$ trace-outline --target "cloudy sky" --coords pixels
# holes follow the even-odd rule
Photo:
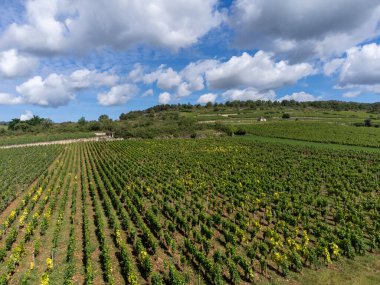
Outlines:
[[[97,119],[102,113],[117,118],[121,112],[142,109],[159,104],[223,102],[229,100],[277,100],[292,99],[300,101],[331,99],[364,102],[380,102],[380,0],[374,0],[239,0],[10,0],[0,0],[0,121],[16,118],[27,119],[34,115],[50,118],[57,122],[70,120],[75,121],[83,115],[88,119]]]

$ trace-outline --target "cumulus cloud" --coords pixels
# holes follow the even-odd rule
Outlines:
[[[273,90],[265,91],[260,91],[252,88],[248,88],[246,89],[233,89],[225,91],[222,95],[223,99],[227,101],[233,101],[237,100],[241,101],[256,100],[264,100],[266,101],[271,100],[271,101],[275,100],[276,95],[274,91]]]
[[[216,60],[208,59],[210,60],[205,60],[201,61],[193,62],[187,65],[180,73],[180,74],[184,80],[188,83],[188,89],[192,91],[197,91],[201,90],[205,88],[205,73],[210,70],[214,68],[218,65],[218,61]]]
[[[231,89],[244,87],[248,87],[260,90],[275,89],[283,86],[295,84],[300,79],[313,73],[313,67],[307,63],[302,63],[291,65],[288,62],[284,61],[275,62],[271,55],[262,51],[258,51],[255,55],[251,56],[247,53],[244,53],[240,56],[234,56],[226,62],[218,64],[218,66],[206,72],[206,76],[210,89]]]
[[[182,80],[179,74],[171,68],[166,68],[162,65],[155,71],[151,73],[144,75],[143,79],[145,83],[150,84],[156,82],[158,87],[161,89],[166,90],[171,90],[179,86]]]
[[[234,30],[236,35],[235,44],[242,48],[257,48],[281,54],[287,54],[292,60],[300,60],[313,57],[327,57],[342,53],[347,49],[365,40],[374,38],[380,34],[378,23],[380,19],[380,2],[371,0],[330,0],[327,6],[325,0],[310,0],[306,1],[292,0],[285,1],[279,0],[236,0],[233,5],[229,24]]]
[[[174,98],[182,98],[193,93],[192,92],[206,89],[206,86],[210,90],[216,89],[227,90],[221,95],[224,100],[275,100],[277,94],[272,90],[285,86],[295,84],[298,80],[315,72],[312,66],[308,63],[290,64],[284,60],[276,62],[271,54],[260,51],[252,56],[245,52],[240,56],[234,56],[224,62],[216,60],[206,60],[194,62],[189,64],[183,69],[179,71],[175,71],[171,67],[161,66],[156,70],[146,74],[141,77],[145,84],[152,84],[156,83],[157,87],[166,91],[172,91],[174,94]],[[197,103],[215,102],[217,95],[213,93],[207,93],[198,98]],[[159,95],[159,103],[166,104],[170,102],[173,96],[166,92]],[[138,70],[140,74],[140,65],[133,70]]]
[[[116,84],[119,80],[118,76],[104,72],[99,72],[95,70],[81,69],[75,71],[68,75],[53,73],[44,78],[40,76],[35,76],[23,83],[17,86],[16,90],[20,95],[13,95],[5,93],[0,93],[0,104],[12,105],[21,104],[29,104],[47,107],[51,107],[55,108],[61,106],[67,105],[71,101],[75,99],[75,93],[77,91],[94,87],[101,87],[103,86],[110,87]]]
[[[193,90],[191,89],[190,84],[186,82],[183,82],[177,87],[176,92],[176,97],[179,98],[185,97],[191,94]]]
[[[133,82],[139,82],[143,80],[144,72],[144,70],[141,64],[138,63],[134,65],[134,69],[130,71],[128,75],[128,79]]]
[[[223,16],[217,9],[218,0],[179,0],[175,1],[167,0],[148,0],[144,1],[134,0],[125,1],[117,0],[99,0],[95,1],[85,0],[72,1],[66,0],[28,0],[25,5],[25,22],[20,24],[13,23],[6,29],[0,40],[2,46],[17,46],[21,49],[39,53],[58,53],[73,50],[82,51],[100,47],[110,47],[118,49],[125,49],[135,45],[143,44],[174,49],[191,46],[212,29],[221,23]]]
[[[22,115],[21,113],[20,119],[21,121],[25,121],[29,120],[33,118],[33,112],[29,110],[26,110]]]
[[[159,104],[167,104],[171,101],[171,97],[170,93],[166,92],[162,93],[159,96],[158,101],[159,99]]]
[[[0,44],[1,47],[12,47],[16,46],[20,49],[40,53],[50,53],[63,51],[66,47],[65,34],[67,32],[67,28],[65,25],[65,21],[59,21],[58,18],[69,12],[66,7],[67,1],[53,0],[42,0],[32,1],[30,0],[25,2],[25,6],[26,16],[25,14],[26,23],[22,24],[12,23],[5,31],[1,37]]]
[[[202,61],[192,62],[183,69],[179,71],[176,71],[169,67],[162,65],[157,69],[149,73],[141,75],[142,70],[140,65],[136,65],[129,75],[129,79],[136,78],[140,78],[140,80],[132,80],[135,82],[142,81],[146,84],[152,84],[156,83],[157,87],[166,91],[173,91],[176,98],[182,98],[188,96],[193,92],[202,90],[206,88],[205,83],[205,73],[217,65],[218,61],[214,60],[204,60]]]
[[[344,88],[359,87],[371,89],[372,88],[376,88],[380,83],[380,45],[373,43],[359,47],[355,47],[348,50],[340,71],[339,80],[339,85]]]
[[[361,92],[359,91],[350,91],[352,92],[347,92],[342,95],[342,97],[347,98],[354,98],[360,95]]]
[[[284,60],[276,62],[271,55],[263,51],[260,51],[252,56],[245,52],[240,56],[234,56],[224,62],[212,59],[198,61],[190,63],[180,71],[176,71],[169,67],[162,65],[156,70],[147,74],[141,75],[140,65],[137,65],[133,71],[133,74],[138,73],[141,80],[146,84],[152,84],[156,83],[157,87],[165,91],[172,91],[175,98],[182,98],[188,96],[194,92],[203,90],[207,88],[211,90],[215,89],[230,90],[234,91],[239,90],[249,98],[263,95],[268,96],[270,90],[294,84],[300,79],[314,73],[313,66],[307,63],[291,64]],[[252,92],[256,92],[253,97]]]
[[[369,92],[380,93],[380,45],[374,43],[354,47],[347,50],[345,57],[334,59],[326,64],[334,66],[337,61],[338,64],[333,73],[338,73],[338,82],[335,88],[338,89],[354,89],[342,95],[344,96],[342,97],[351,98],[358,96],[363,92]]]
[[[17,50],[11,49],[6,51],[0,52],[0,75],[10,78],[15,77],[24,76],[30,74],[36,67],[38,62],[37,59],[29,56],[19,54]]]
[[[197,103],[204,104],[208,103],[209,102],[214,103],[218,95],[216,94],[211,93],[207,93],[207,94],[202,95],[198,98]]]
[[[92,86],[98,87],[99,86],[111,86],[115,85],[120,78],[116,75],[105,72],[99,72],[95,70],[80,69],[71,73],[67,80],[71,87],[75,89],[83,89]]]
[[[304,92],[296,92],[290,95],[286,95],[278,99],[279,101],[288,100],[288,101],[293,100],[301,102],[315,101],[323,99],[320,97],[316,97],[308,93]]]
[[[56,107],[69,104],[67,103],[75,98],[73,93],[71,89],[66,84],[64,76],[53,73],[49,75],[46,79],[42,79],[39,75],[32,78],[20,85],[16,87],[17,92],[21,94],[26,102],[30,104],[42,106],[47,107]]]
[[[135,96],[138,90],[136,86],[132,84],[121,84],[123,85],[119,85],[112,87],[110,91],[106,93],[100,93],[97,98],[100,105],[106,106],[110,106],[121,105],[126,103],[132,98]]]
[[[17,105],[22,104],[24,103],[24,99],[20,96],[16,96],[6,93],[0,93],[0,105]]]

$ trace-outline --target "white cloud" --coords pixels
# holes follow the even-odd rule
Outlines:
[[[354,98],[360,95],[361,92],[359,91],[353,91],[351,92],[347,92],[342,95],[343,97],[348,98]]]
[[[340,71],[339,81],[340,81],[339,85],[344,88],[346,87],[350,88],[354,86],[366,88],[366,87],[370,88],[380,84],[380,46],[375,43],[365,45],[362,47],[356,47],[352,48],[347,51],[347,56],[344,61]]]
[[[214,103],[218,95],[216,94],[211,93],[207,93],[207,94],[202,95],[198,98],[197,103],[204,104],[208,103],[209,102]]]
[[[149,97],[154,95],[154,93],[153,89],[149,89],[147,90],[143,93],[142,97]]]
[[[72,72],[71,75],[67,79],[71,87],[75,89],[82,89],[87,88],[91,86],[112,86],[116,84],[119,80],[119,76],[111,74],[104,72],[99,72],[95,70],[82,69]]]
[[[326,63],[323,68],[324,73],[326,76],[330,76],[332,75],[339,70],[344,62],[344,59],[340,58],[336,58],[338,59],[334,59]]]
[[[234,56],[229,60],[206,72],[206,77],[209,84],[209,88],[214,89],[233,89],[243,87],[250,87],[259,90],[264,90],[273,89],[294,84],[300,79],[313,73],[313,68],[310,64],[304,63],[290,65],[288,62],[284,61],[275,62],[271,55],[262,51],[258,51],[255,55],[251,56],[245,52],[240,56]]]
[[[21,94],[26,102],[30,104],[42,106],[47,107],[56,107],[66,105],[75,98],[72,92],[68,87],[66,82],[64,76],[53,73],[49,75],[46,79],[42,79],[39,75],[32,78],[20,85],[16,87],[17,92]]]
[[[141,64],[138,63],[134,65],[134,69],[133,70],[129,72],[128,77],[130,81],[135,82],[139,82],[143,80],[144,72],[144,70]]]
[[[286,95],[278,99],[278,101],[289,100],[287,101],[293,100],[301,102],[315,101],[323,99],[320,97],[316,97],[308,93],[304,92],[296,92],[290,95]]]
[[[333,55],[339,55],[347,49],[366,40],[374,38],[380,34],[380,28],[378,24],[380,19],[380,1],[368,0],[330,0],[327,6],[325,0],[309,0],[305,1],[293,0],[235,0],[229,20],[229,25],[233,28],[236,34],[235,44],[240,47],[251,49],[256,48],[287,55],[292,60],[302,60],[315,57],[327,58]]]
[[[171,97],[170,93],[166,92],[162,93],[159,96],[159,104],[167,104],[171,101]]]
[[[334,73],[338,72],[338,84],[334,87],[337,89],[354,89],[342,95],[345,97],[352,98],[357,96],[364,92],[380,93],[380,46],[375,43],[372,43],[361,46],[351,48],[346,51],[346,56],[343,58],[338,58],[331,61],[330,63],[334,66],[334,62],[340,62]]]
[[[42,0],[32,1],[30,0],[25,2],[26,20],[26,24],[19,24],[13,23],[7,28],[0,39],[0,47],[17,47],[22,50],[40,53],[62,52],[66,47],[65,35],[67,32],[67,27],[64,22],[58,20],[58,18],[69,11],[65,8],[67,1],[51,0]]]
[[[0,105],[17,105],[25,103],[23,98],[19,96],[15,96],[7,93],[0,93]]]
[[[191,94],[192,92],[191,87],[190,89],[190,84],[186,82],[183,82],[177,87],[176,92],[176,97],[179,98],[185,97]]]
[[[119,85],[112,87],[110,91],[106,93],[100,93],[97,98],[100,105],[106,106],[110,106],[121,105],[126,103],[135,96],[138,90],[136,86],[131,84],[121,84],[123,85]]]
[[[218,0],[194,0],[190,1],[184,0],[147,0],[143,1],[135,0],[124,1],[120,0],[99,0],[95,1],[85,0],[72,1],[68,0],[28,0],[25,5],[25,23],[19,24],[14,23],[8,27],[0,40],[2,46],[16,46],[21,49],[39,53],[59,53],[71,50],[82,52],[91,49],[105,47],[112,47],[118,49],[124,49],[141,44],[176,49],[189,46],[195,43],[212,29],[221,23],[223,16],[216,8]]]
[[[205,60],[201,61],[193,62],[187,65],[180,73],[180,74],[184,81],[188,82],[188,89],[192,91],[196,91],[203,90],[205,87],[205,79],[204,77],[206,72],[214,68],[218,65],[218,61],[216,60]]]
[[[21,114],[20,119],[21,121],[25,121],[29,120],[33,118],[33,112],[29,110],[26,110],[25,113]]]
[[[271,100],[271,101],[275,100],[276,95],[274,91],[271,90],[267,91],[259,91],[255,89],[251,88],[246,88],[248,89],[234,89],[228,90],[222,94],[222,97],[227,101],[233,101],[238,100],[238,101],[259,100],[264,100],[266,101]]]
[[[176,71],[169,67],[162,65],[152,72],[142,75],[141,65],[136,65],[132,75],[128,78],[140,78],[146,84],[152,84],[156,83],[157,87],[166,91],[173,91],[175,98],[182,98],[190,95],[195,91],[205,90],[206,86],[210,89],[219,89],[230,90],[238,92],[242,97],[246,96],[251,98],[259,97],[263,95],[266,99],[268,94],[271,94],[270,90],[294,84],[300,79],[314,73],[313,66],[307,63],[302,63],[291,65],[285,61],[281,61],[275,62],[271,55],[262,51],[258,51],[255,55],[251,56],[245,52],[240,56],[233,56],[227,62],[222,62],[212,59],[199,61],[190,63],[182,70]],[[139,74],[137,77],[133,75]],[[232,94],[231,92],[226,94]]]
[[[192,62],[179,72],[174,70],[170,67],[162,65],[152,72],[143,75],[141,65],[135,65],[135,67],[127,77],[135,82],[142,81],[146,84],[152,84],[156,83],[157,87],[166,91],[173,91],[176,98],[182,98],[188,96],[193,92],[203,90],[205,87],[205,72],[213,68],[217,65],[218,61],[214,60],[204,60],[202,61]],[[132,79],[137,78],[137,81]]]
[[[19,54],[18,51],[14,49],[11,49],[6,51],[0,52],[0,75],[10,78],[15,77],[23,76],[31,73],[36,67],[38,62],[35,58],[28,56]]]
[[[20,95],[1,94],[0,99],[0,104],[14,105],[17,104],[29,104],[47,107],[51,107],[55,108],[61,106],[67,105],[71,101],[75,99],[74,93],[79,90],[87,89],[93,87],[107,86],[108,87],[112,86],[118,82],[120,77],[104,72],[99,72],[95,70],[80,69],[73,72],[69,75],[66,75],[53,73],[49,75],[44,79],[40,76],[36,76],[17,86],[16,90]]]
[[[179,74],[171,68],[164,68],[164,66],[160,66],[157,70],[151,73],[144,75],[143,79],[145,83],[150,84],[157,82],[157,86],[161,89],[166,90],[171,90],[178,87],[180,84],[182,80]]]

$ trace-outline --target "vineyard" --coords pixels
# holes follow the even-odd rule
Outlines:
[[[205,284],[251,284],[263,282],[274,276],[285,278],[292,272],[301,272],[306,268],[316,269],[330,266],[341,259],[351,259],[359,255],[378,253],[380,246],[380,155],[363,152],[326,150],[251,141],[237,138],[191,140],[146,140],[81,143],[58,147],[37,147],[32,150],[2,150],[2,168],[17,168],[12,156],[18,151],[28,168],[17,170],[27,175],[19,180],[30,185],[15,194],[10,185],[12,180],[1,189],[5,210],[0,216],[0,284]],[[2,177],[17,175],[13,173],[1,172]],[[42,158],[37,153],[47,153]]]
[[[2,212],[10,202],[14,199],[24,190],[30,185],[35,178],[45,172],[50,165],[61,150],[61,146],[49,146],[45,148],[32,147],[28,150],[24,149],[14,149],[6,150],[0,149],[0,191],[1,195],[0,208],[0,212]]]
[[[356,127],[355,126],[341,123],[337,120],[334,121],[327,122],[315,121],[277,121],[267,122],[260,124],[252,124],[243,126],[249,133],[261,136],[269,137],[286,138],[313,142],[332,143],[337,144],[354,145],[380,148],[380,128]]]

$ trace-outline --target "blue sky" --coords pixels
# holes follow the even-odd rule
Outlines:
[[[380,4],[372,0],[330,0],[328,7],[324,0],[301,1],[297,0],[236,0],[223,1],[213,0],[97,0],[56,0],[12,1],[0,0],[0,121],[7,121],[13,118],[27,118],[34,114],[52,119],[57,122],[78,120],[83,115],[89,120],[96,119],[103,113],[117,119],[122,112],[147,108],[159,104],[223,102],[230,100],[277,100],[292,99],[300,101],[333,99],[338,100],[364,102],[378,102],[380,90]]]

